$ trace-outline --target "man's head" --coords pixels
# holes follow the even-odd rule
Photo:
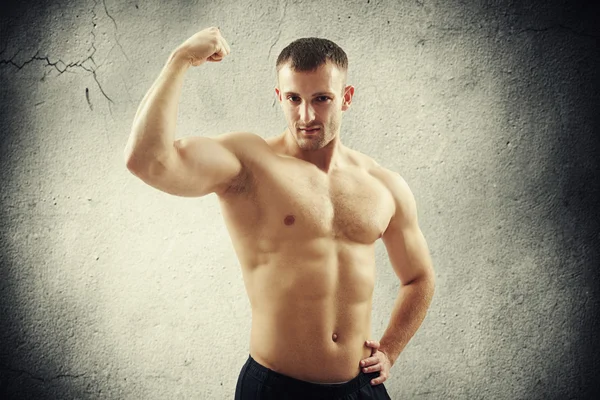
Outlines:
[[[342,114],[350,106],[354,88],[350,86],[346,87],[348,60],[345,52],[331,40],[318,38],[302,38],[296,40],[283,49],[276,62],[278,85],[275,90],[285,115],[290,132],[294,136],[299,147],[303,150],[317,150],[324,147],[339,134]],[[308,133],[302,129],[314,127],[320,128],[312,133]]]

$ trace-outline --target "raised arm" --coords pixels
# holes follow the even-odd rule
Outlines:
[[[189,197],[198,197],[214,192],[223,192],[242,172],[242,165],[233,148],[234,141],[248,139],[250,134],[234,133],[213,138],[203,137],[187,137],[175,140],[177,110],[185,73],[192,66],[198,66],[207,61],[220,62],[231,50],[217,28],[213,27],[200,31],[188,39],[173,52],[156,80],[144,97],[137,110],[129,139],[124,152],[127,168],[135,175],[151,186],[171,194]]]

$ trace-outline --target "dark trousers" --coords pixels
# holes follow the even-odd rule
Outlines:
[[[238,378],[235,395],[235,400],[365,400],[369,399],[378,400],[391,400],[383,384],[372,386],[369,381],[379,376],[379,372],[365,373],[361,371],[354,379],[342,384],[317,384],[296,379],[276,372],[260,364],[250,356],[242,368]]]

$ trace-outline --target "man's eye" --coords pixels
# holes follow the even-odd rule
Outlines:
[[[322,102],[329,100],[329,97],[325,96],[320,96],[317,98],[322,100],[318,100]]]
[[[294,100],[299,98],[297,96],[288,96],[288,99],[294,102],[298,100]]]

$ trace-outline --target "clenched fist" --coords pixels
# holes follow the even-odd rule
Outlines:
[[[185,55],[193,66],[198,66],[207,61],[214,62],[220,62],[224,57],[230,53],[230,48],[228,44],[221,34],[218,27],[211,27],[200,31],[192,36],[180,45],[178,49],[181,53]]]

